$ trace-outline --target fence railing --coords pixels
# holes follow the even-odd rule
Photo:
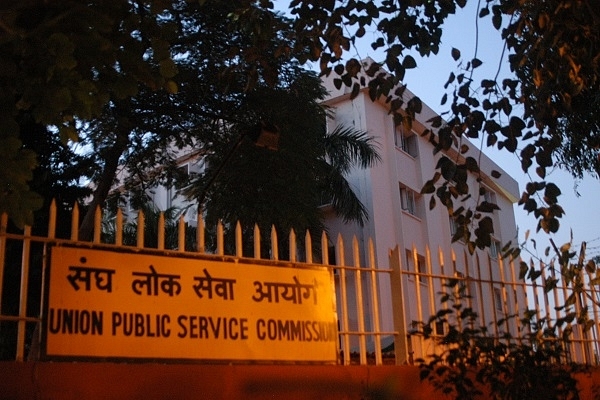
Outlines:
[[[340,346],[340,362],[346,365],[353,363],[380,365],[384,363],[407,364],[436,351],[436,342],[411,333],[417,321],[425,321],[440,309],[440,295],[450,280],[458,280],[464,284],[467,294],[465,301],[479,316],[479,323],[490,327],[490,334],[500,340],[507,340],[506,332],[517,342],[528,340],[529,331],[519,318],[507,318],[527,311],[535,314],[536,319],[551,321],[568,318],[567,310],[555,307],[570,302],[577,315],[587,314],[592,322],[585,325],[572,320],[558,330],[559,339],[567,330],[574,332],[564,344],[569,361],[587,364],[597,364],[600,347],[598,328],[600,296],[596,284],[598,272],[581,272],[581,285],[574,302],[573,290],[552,266],[539,264],[527,266],[539,272],[539,279],[527,281],[519,278],[523,265],[520,260],[493,259],[483,251],[470,256],[468,252],[444,254],[439,248],[433,255],[427,245],[421,252],[414,246],[408,250],[396,248],[389,253],[389,268],[378,265],[374,244],[370,239],[363,254],[356,238],[347,244],[340,235],[335,240],[335,263],[330,263],[330,240],[324,232],[316,243],[308,232],[300,241],[292,230],[289,234],[286,245],[287,260],[280,259],[278,232],[273,228],[269,234],[269,243],[261,243],[261,232],[255,225],[251,237],[244,237],[240,224],[229,226],[219,223],[211,232],[214,245],[207,248],[207,230],[201,215],[191,225],[181,217],[176,221],[176,244],[167,245],[165,216],[160,212],[156,223],[157,241],[152,248],[145,247],[145,216],[141,212],[137,215],[134,239],[124,237],[125,218],[119,209],[114,217],[111,235],[102,234],[102,212],[96,211],[92,241],[79,241],[79,212],[75,206],[68,220],[58,218],[54,202],[49,210],[47,227],[25,227],[22,231],[10,228],[6,214],[0,217],[0,358],[17,360],[34,359],[37,355],[43,306],[43,277],[45,272],[48,248],[54,244],[68,244],[106,249],[134,248],[163,255],[186,255],[211,259],[235,261],[243,258],[246,263],[293,266],[321,265],[331,270],[335,279]],[[244,256],[249,242],[253,248],[252,257]],[[234,247],[226,246],[225,236],[233,239]],[[70,229],[60,229],[61,235],[57,234],[57,224],[62,228],[67,224]],[[440,325],[438,334],[443,335],[444,327]],[[382,308],[391,312],[382,315]]]
[[[145,214],[139,211],[135,220],[135,238],[126,238],[126,222],[122,211],[118,210],[111,222],[110,235],[102,231],[103,217],[101,211],[96,210],[92,241],[79,241],[79,213],[76,205],[73,210],[68,221],[57,221],[57,207],[53,202],[49,211],[47,231],[44,227],[35,227],[36,234],[32,234],[32,227],[28,226],[22,230],[10,229],[6,214],[0,217],[0,359],[13,359],[19,361],[36,358],[40,336],[39,324],[42,320],[43,282],[49,245],[64,244],[106,249],[134,248],[162,255],[185,255],[218,260],[235,261],[242,258],[248,263],[302,267],[312,265],[324,266],[332,271],[339,296],[337,307],[338,311],[340,346],[340,361],[347,365],[356,361],[354,355],[362,365],[371,362],[383,364],[381,337],[396,335],[395,331],[382,331],[380,320],[378,274],[389,274],[390,270],[376,268],[373,242],[369,242],[366,267],[361,265],[361,256],[357,239],[351,241],[352,259],[346,260],[344,248],[346,244],[340,235],[336,240],[337,264],[331,265],[329,259],[329,240],[325,232],[321,235],[320,242],[316,244],[308,231],[301,242],[293,230],[289,233],[286,252],[289,256],[287,260],[280,259],[278,233],[273,227],[270,232],[266,255],[258,226],[254,226],[252,238],[244,238],[239,222],[233,227],[227,227],[220,221],[214,230],[214,246],[207,248],[207,229],[201,215],[191,225],[181,216],[176,222],[176,245],[167,246],[165,235],[167,223],[163,213],[159,213],[156,228],[158,239],[152,248],[145,247]],[[57,224],[70,224],[70,233],[65,238],[57,234]],[[226,253],[225,236],[233,235],[234,248],[230,255]],[[244,245],[250,240],[254,249],[252,257],[244,257]],[[367,349],[367,342],[376,343],[371,349]],[[351,325],[350,320],[360,322]]]
[[[390,267],[401,276],[395,285],[401,293],[403,321],[397,320],[396,330],[406,333],[396,337],[396,343],[404,349],[395,355],[409,362],[437,352],[435,340],[427,339],[418,334],[412,334],[420,321],[426,321],[443,307],[449,307],[449,304],[440,304],[441,293],[457,290],[459,285],[449,285],[450,281],[460,284],[464,289],[461,302],[476,313],[479,326],[487,328],[488,335],[492,338],[516,344],[526,343],[533,346],[531,325],[523,320],[524,315],[539,328],[538,335],[544,335],[543,340],[560,341],[565,355],[562,361],[591,365],[599,365],[600,341],[598,329],[600,297],[598,285],[600,272],[591,268],[578,270],[576,284],[569,284],[558,266],[553,263],[547,265],[540,261],[525,263],[519,259],[505,259],[499,254],[497,260],[484,253],[469,254],[466,250],[461,254],[451,251],[449,259],[439,250],[433,256],[427,245],[420,264],[417,248],[406,250],[406,257],[396,248],[390,253]],[[436,327],[434,336],[442,337],[448,328],[441,325]],[[412,267],[406,266],[411,258]],[[461,321],[451,321],[459,326]],[[412,299],[417,300],[412,304],[408,304]]]

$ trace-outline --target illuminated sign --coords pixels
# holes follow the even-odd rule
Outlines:
[[[64,247],[55,247],[51,249],[50,266],[47,277],[44,323],[44,353],[47,358],[131,358],[154,359],[291,361],[318,362],[336,362],[338,340],[332,274],[325,268],[293,268],[155,255]]]

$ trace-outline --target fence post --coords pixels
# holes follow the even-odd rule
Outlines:
[[[408,337],[406,329],[406,322],[403,298],[404,298],[402,281],[401,264],[401,255],[398,245],[389,252],[389,264],[391,269],[390,278],[392,302],[394,329],[397,333],[394,339],[395,357],[396,365],[409,364],[408,349]]]

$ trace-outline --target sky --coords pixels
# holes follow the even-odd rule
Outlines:
[[[529,238],[534,239],[537,244],[537,255],[543,258],[545,248],[550,245],[550,237],[559,246],[570,241],[572,231],[574,248],[579,250],[582,240],[587,242],[587,256],[600,256],[600,213],[598,207],[598,200],[600,193],[600,181],[590,176],[577,181],[564,171],[554,170],[545,180],[557,184],[563,193],[558,199],[565,211],[559,231],[555,234],[547,234],[542,231],[536,234],[537,220],[516,204],[514,208],[520,242],[525,241],[525,231],[530,230]],[[418,68],[407,71],[405,79],[408,89],[423,100],[430,108],[439,113],[447,110],[447,106],[441,106],[440,102],[444,91],[443,87],[451,72],[456,71],[456,63],[451,56],[452,47],[459,49],[463,59],[468,60],[475,56],[476,38],[477,2],[470,1],[466,9],[459,11],[457,15],[449,17],[444,29],[442,46],[438,55],[423,59],[417,58]],[[483,61],[483,65],[476,70],[475,81],[494,76],[501,65],[500,74],[509,74],[508,66],[502,64],[502,44],[498,32],[492,27],[489,17],[478,22],[479,38],[477,48],[477,58]],[[508,152],[486,149],[484,144],[484,152],[505,171],[518,181],[521,193],[530,179],[521,169],[520,162],[515,155]],[[357,46],[358,52],[357,56],[361,58],[370,57],[378,61],[383,59],[380,53],[374,52],[366,42]],[[528,249],[536,254],[532,241],[528,240]],[[537,181],[541,180],[532,168],[531,174],[533,179]],[[367,33],[364,38],[369,42],[372,37]],[[527,259],[527,253],[521,255]],[[481,143],[474,142],[478,147]],[[377,35],[372,31],[370,35]]]

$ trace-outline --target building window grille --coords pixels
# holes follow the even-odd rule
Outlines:
[[[497,311],[503,312],[503,304],[502,293],[500,288],[495,287],[493,290],[494,294],[495,307]]]
[[[492,259],[497,259],[500,253],[501,248],[501,244],[499,241],[492,238],[490,245],[489,252]]]
[[[416,275],[416,282],[423,284],[427,284],[427,280],[425,276],[424,276],[427,272],[425,266],[425,258],[421,254],[417,254],[417,263],[415,269],[414,260],[414,256],[412,251],[406,248],[406,256],[407,260],[406,269],[411,272],[415,274],[409,274],[409,279]]]
[[[417,203],[417,196],[415,192],[410,189],[405,187],[400,187],[401,206],[402,210],[414,216],[418,216]]]
[[[404,131],[404,127],[401,125],[395,129],[395,145],[403,151],[412,157],[417,157],[417,135],[412,131],[407,133]]]

